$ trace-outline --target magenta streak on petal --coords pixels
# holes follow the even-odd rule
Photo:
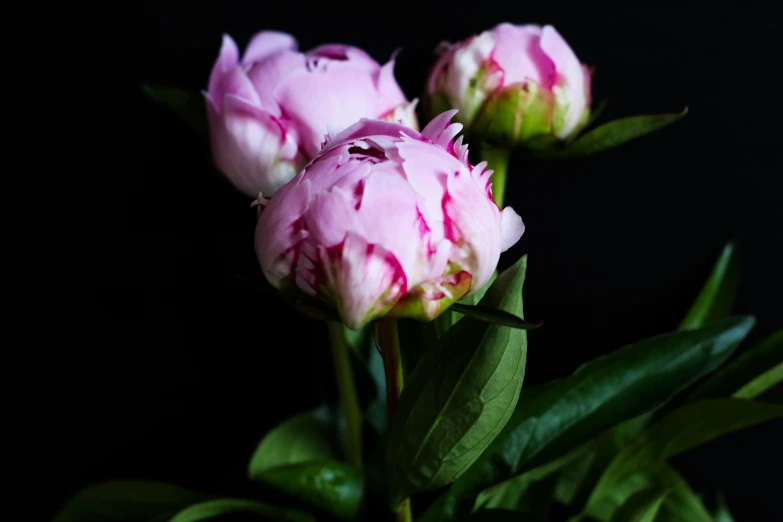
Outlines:
[[[299,262],[301,244],[301,240],[286,249],[281,257],[286,256],[293,252],[293,256],[291,264],[292,271],[294,271]],[[291,233],[291,237],[297,236],[301,231],[306,230],[304,216],[301,216],[289,226]]]
[[[298,139],[296,140],[297,146],[297,154],[294,156],[300,156],[305,159],[309,162],[313,159],[307,153],[305,145],[303,140]],[[279,120],[282,122],[286,121],[291,123],[292,119],[286,112],[284,107],[280,106],[280,110],[281,114]]]
[[[345,238],[341,242],[334,245],[328,247],[324,247],[326,252],[329,259],[339,259],[341,255],[345,242]]]
[[[289,226],[292,230],[292,235],[294,235],[298,233],[303,230],[306,230],[304,216],[301,216]]]
[[[287,130],[280,119],[270,114],[270,119],[279,127],[280,131],[280,141],[281,145],[286,143],[287,137]]]
[[[396,257],[391,252],[387,251],[384,260],[390,267],[393,267],[392,284],[389,290],[391,295],[398,294],[401,298],[407,291],[407,277],[402,267]],[[367,260],[369,261],[375,250],[375,244],[368,244],[367,249]]]
[[[389,120],[400,106],[388,110],[384,112],[375,119],[380,120],[391,123],[400,124],[406,127],[405,123],[402,123],[402,120],[390,121]]]
[[[390,117],[395,113],[396,108],[392,108],[383,113],[377,117],[377,119],[386,121]],[[395,121],[391,123],[399,123]]]
[[[448,152],[455,158],[461,161],[461,157],[455,149],[454,145],[455,143],[454,139],[450,139],[446,146],[447,153]]]
[[[393,269],[392,280],[393,282],[389,288],[389,292],[391,295],[398,293],[401,298],[407,290],[407,277],[402,267],[396,257],[390,252],[386,251],[386,255],[384,257],[384,261]],[[345,243],[345,239],[336,245],[324,248],[328,259],[341,259]],[[373,255],[376,248],[376,244],[367,244],[366,251],[366,263],[370,260]],[[319,282],[326,277],[321,273],[317,278]],[[321,267],[322,271],[326,267]]]
[[[300,249],[297,253],[297,262],[293,271],[298,277],[302,281],[312,290],[313,294],[317,294],[318,290],[319,280],[314,261],[304,252]]]
[[[385,258],[386,263],[394,267],[393,281],[395,281],[392,287],[395,291],[391,293],[398,293],[401,298],[407,291],[407,277],[402,267],[396,257],[392,253],[387,251]],[[368,253],[370,252],[374,245],[368,245]]]
[[[501,89],[505,83],[505,78],[506,74],[504,69],[501,66],[494,58],[494,50],[493,48],[486,63],[487,65],[487,69],[486,73],[487,77],[492,76],[499,76],[499,80],[497,83],[497,85],[490,95]]]
[[[453,221],[447,211],[448,206],[452,198],[448,192],[445,192],[442,201],[443,226],[444,232],[444,238],[457,245],[457,237],[456,228]]]
[[[345,46],[339,45],[331,45],[327,44],[319,47],[314,51],[312,51],[307,55],[310,56],[321,57],[333,60],[342,61],[348,60],[347,49]]]
[[[432,257],[437,250],[433,247],[431,238],[432,234],[431,229],[426,222],[423,214],[418,206],[417,206],[416,210],[417,214],[416,219],[418,223],[419,227],[419,231],[421,239],[426,241],[427,247],[427,253],[428,257]]]
[[[354,189],[353,194],[355,201],[354,209],[359,210],[361,206],[362,198],[364,191],[364,179],[360,179]]]

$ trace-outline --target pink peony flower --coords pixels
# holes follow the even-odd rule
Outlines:
[[[452,141],[463,125],[449,123],[456,111],[449,111],[435,118],[421,133],[401,125],[363,119],[329,140],[321,152],[293,181],[279,190],[260,213],[256,231],[256,251],[265,276],[273,286],[284,291],[303,292],[335,306],[345,324],[354,330],[384,315],[432,320],[455,301],[484,286],[495,269],[501,253],[517,242],[525,230],[521,219],[509,206],[501,211],[493,201],[486,163],[471,167],[463,140]]]
[[[298,52],[296,40],[288,34],[268,31],[259,33],[252,38],[241,60],[237,46],[229,36],[224,36],[220,54],[213,68],[205,96],[209,119],[212,151],[216,165],[240,191],[255,197],[260,192],[269,197],[298,173],[304,165],[318,154],[326,134],[330,129],[347,127],[362,118],[378,118],[402,123],[417,128],[414,110],[415,102],[409,103],[393,77],[394,58],[383,67],[358,48],[333,44],[320,46],[306,53]]]
[[[587,120],[591,101],[590,90],[590,72],[578,59],[566,42],[552,26],[523,25],[519,26],[504,23],[459,43],[446,46],[430,72],[427,87],[429,113],[436,114],[451,107],[459,109],[458,119],[467,126],[472,133],[500,142],[533,146],[567,138],[580,130]]]

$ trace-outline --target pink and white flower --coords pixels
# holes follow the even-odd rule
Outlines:
[[[417,128],[414,110],[415,102],[409,104],[394,77],[394,58],[382,66],[360,49],[344,45],[328,44],[303,53],[298,51],[296,39],[285,33],[266,31],[255,34],[240,61],[238,46],[228,35],[224,36],[219,56],[213,68],[205,96],[209,120],[212,151],[216,166],[243,192],[254,197],[260,192],[269,197],[298,173],[305,164],[317,155],[329,130],[344,128],[363,118],[378,118],[402,123]]]
[[[555,28],[550,26],[502,24],[456,44],[446,45],[430,72],[427,87],[429,113],[436,114],[449,108],[459,108],[458,120],[470,128],[470,132],[501,142],[530,145],[564,139],[579,131],[587,120],[591,101],[589,72]]]
[[[420,133],[402,125],[364,119],[329,139],[320,154],[291,182],[279,190],[271,200],[263,200],[256,231],[256,252],[267,281],[280,290],[304,293],[333,305],[349,328],[357,329],[384,315],[432,320],[455,301],[483,287],[495,269],[501,253],[517,242],[525,230],[521,219],[509,206],[501,211],[493,200],[486,162],[471,167],[462,137],[453,141],[463,125],[449,123],[456,110],[439,115]]]

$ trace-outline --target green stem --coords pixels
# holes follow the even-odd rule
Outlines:
[[[341,405],[345,423],[345,449],[349,464],[362,468],[362,417],[350,359],[349,348],[346,342],[342,323],[327,321],[328,329]]]
[[[380,352],[383,360],[386,384],[389,427],[395,412],[397,402],[403,387],[403,375],[402,362],[397,324],[395,319],[385,318],[379,321],[377,325],[377,336]],[[396,513],[396,522],[412,522],[410,499],[406,499],[401,502],[399,509]]]
[[[499,147],[484,143],[480,148],[480,159],[488,163],[488,169],[493,170],[493,174],[491,180],[493,197],[498,207],[503,208],[506,185],[507,169],[511,150],[508,148]]]

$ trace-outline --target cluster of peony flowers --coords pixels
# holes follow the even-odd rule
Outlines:
[[[452,304],[483,287],[496,268],[500,254],[517,242],[525,230],[521,219],[509,206],[501,210],[493,200],[488,164],[471,165],[463,138],[456,138],[464,124],[470,136],[482,133],[489,140],[526,144],[533,138],[563,139],[577,131],[589,112],[589,74],[553,27],[502,25],[444,50],[430,73],[426,103],[433,120],[419,133],[415,114],[416,100],[409,102],[393,76],[394,58],[383,66],[356,47],[331,44],[300,53],[292,35],[263,31],[252,38],[241,59],[237,45],[226,35],[205,95],[214,163],[241,192],[257,197],[260,208],[256,232],[256,252],[266,279],[277,289],[319,299],[336,308],[344,324],[355,330],[384,315],[432,320]]]

